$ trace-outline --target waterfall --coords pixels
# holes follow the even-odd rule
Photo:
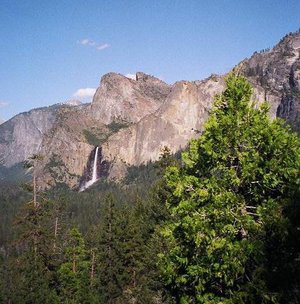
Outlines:
[[[79,192],[86,190],[88,188],[98,180],[98,153],[99,147],[96,147],[94,155],[92,171],[92,178],[88,180],[80,187]]]
[[[91,182],[94,183],[97,181],[97,167],[98,153],[99,147],[96,147],[94,161],[93,167],[92,178]]]

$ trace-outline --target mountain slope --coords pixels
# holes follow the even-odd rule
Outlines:
[[[136,80],[131,79],[119,74],[113,73],[109,73],[103,76],[99,87],[96,92],[91,105],[91,115],[101,123],[108,124],[114,121],[123,121],[135,123],[145,116],[152,113],[160,107],[170,92],[170,86],[155,77],[139,72],[136,75]]]
[[[7,167],[9,167],[19,162],[23,161],[40,150],[42,143],[44,137],[53,125],[56,119],[56,115],[57,107],[53,106],[54,107],[35,109],[28,112],[20,114],[7,121],[0,125],[0,157],[1,163]]]
[[[73,187],[77,185],[83,173],[87,171],[87,163],[95,146],[101,147],[101,157],[98,168],[101,172],[101,163],[105,164],[105,174],[110,178],[121,178],[129,165],[138,165],[148,161],[158,159],[161,148],[166,145],[174,152],[184,148],[190,139],[197,136],[202,129],[213,102],[213,97],[224,89],[224,76],[213,75],[203,81],[179,81],[173,85],[169,85],[155,77],[139,72],[134,80],[115,73],[110,73],[103,76],[91,104],[72,106],[63,105],[35,110],[18,115],[0,126],[0,156],[4,167],[10,167],[23,161],[35,153],[43,154],[41,182],[42,186],[52,185],[61,181]],[[253,54],[250,59],[245,59],[234,68],[236,72],[245,75],[254,87],[254,98],[260,102],[266,100],[270,105],[270,115],[284,118],[299,132],[300,126],[300,32],[286,35],[274,48]],[[103,176],[104,172],[98,173]]]
[[[254,53],[252,57],[241,62],[237,67],[238,70],[247,77],[254,87],[259,91],[264,93],[264,97],[271,107],[271,114],[273,117],[278,116],[288,121],[293,126],[295,130],[300,131],[300,33],[298,32],[286,36],[273,48],[260,53]]]
[[[212,105],[214,95],[220,93],[224,87],[224,77],[214,76],[203,81],[193,82],[179,82],[174,85],[165,103],[153,114],[146,117],[128,129],[124,129],[120,133],[113,136],[104,144],[103,150],[107,160],[113,163],[121,163],[128,165],[136,165],[151,160],[157,160],[162,147],[166,145],[174,152],[185,147],[189,140],[197,135],[196,130],[201,130],[204,122]],[[239,73],[245,75],[253,85],[254,91],[253,98],[259,102],[266,101],[270,104],[270,115],[274,117],[278,116],[288,121],[296,131],[300,129],[300,32],[285,36],[273,49],[258,53],[254,53],[252,57],[241,62],[235,69]],[[111,177],[118,177],[118,171],[111,170]]]
[[[156,112],[145,117],[135,125],[121,131],[109,138],[107,142],[102,146],[104,158],[109,162],[114,164],[118,164],[117,168],[120,168],[120,164],[133,165],[139,165],[150,160],[157,160],[163,147],[168,146],[173,153],[184,148],[190,139],[198,135],[202,128],[212,104],[214,95],[221,92],[224,86],[224,82],[221,77],[213,76],[206,80],[197,82],[182,81],[175,84],[165,102]],[[109,176],[113,177],[119,177],[119,173],[113,166]]]

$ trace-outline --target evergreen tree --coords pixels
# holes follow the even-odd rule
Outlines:
[[[151,236],[151,230],[153,229],[149,214],[149,208],[146,203],[142,201],[140,197],[137,196],[134,202],[133,208],[127,212],[127,216],[126,225],[124,226],[123,237],[121,245],[122,250],[121,252],[123,261],[125,265],[125,269],[127,276],[124,288],[124,302],[129,303],[142,303],[144,304],[153,302],[153,297],[155,294],[151,289],[150,283],[151,283],[149,264],[151,258],[149,255],[149,240]]]
[[[167,202],[171,218],[161,231],[168,242],[169,249],[159,256],[165,284],[176,303],[275,303],[280,301],[280,291],[272,288],[272,277],[280,272],[277,262],[269,259],[276,244],[283,243],[288,233],[288,218],[285,211],[299,198],[300,141],[296,134],[291,133],[289,128],[284,126],[283,122],[276,119],[272,121],[268,118],[268,106],[264,103],[259,106],[251,101],[252,88],[245,78],[231,74],[227,79],[227,87],[221,95],[216,97],[215,105],[200,138],[191,141],[188,151],[183,154],[184,168],[170,167],[167,171],[166,177],[167,185],[172,193]]]
[[[154,259],[149,250],[149,241],[154,229],[153,221],[150,221],[149,206],[137,197],[133,205],[131,206],[127,204],[121,208],[116,209],[113,196],[109,195],[106,199],[106,207],[103,211],[105,215],[104,220],[98,227],[99,243],[97,250],[97,260],[98,266],[96,270],[96,275],[98,278],[98,285],[103,297],[103,303],[153,303],[153,299],[157,294],[157,290],[153,290],[151,283],[153,278],[152,275],[153,270],[149,266],[153,267],[152,263]]]
[[[10,283],[7,290],[7,301],[12,301],[15,303],[58,303],[58,300],[55,289],[52,288],[55,283],[55,271],[53,268],[53,250],[52,219],[53,203],[44,199],[43,195],[38,191],[38,185],[36,177],[36,168],[42,157],[35,155],[27,161],[26,167],[33,169],[33,181],[32,185],[27,185],[28,190],[32,191],[32,200],[23,205],[15,222],[16,226],[17,235],[16,239],[13,243],[14,251],[17,257],[9,261],[7,270],[13,278],[18,272],[18,278],[13,287]]]
[[[51,234],[51,203],[39,201],[38,205],[34,206],[33,202],[27,203],[22,209],[16,222],[17,238],[13,244],[14,250],[17,255],[15,258],[11,257],[8,262],[8,275],[14,277],[19,276],[9,288],[8,293],[14,303],[56,303],[57,298],[55,290],[51,288],[55,283],[55,269],[53,269],[53,237]]]
[[[105,206],[103,211],[104,215],[104,221],[98,225],[96,229],[96,238],[98,235],[97,256],[97,262],[96,275],[98,279],[98,287],[103,298],[103,303],[117,303],[117,300],[122,296],[124,283],[126,276],[124,262],[122,261],[121,246],[124,230],[124,226],[121,222],[126,221],[126,217],[122,219],[121,213],[116,208],[114,195],[108,194],[105,200]]]
[[[61,303],[83,304],[84,303],[88,304],[92,303],[96,303],[91,291],[90,286],[91,288],[90,275],[91,263],[87,255],[84,240],[81,234],[77,228],[72,228],[69,232],[69,237],[65,246],[65,261],[61,265],[58,271],[59,276],[60,288],[60,299]]]

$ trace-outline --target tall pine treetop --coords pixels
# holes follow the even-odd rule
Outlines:
[[[166,174],[167,183],[172,193],[167,202],[171,219],[165,226],[162,233],[169,242],[170,249],[161,256],[161,265],[167,287],[177,303],[277,303],[281,296],[270,288],[268,274],[275,275],[279,268],[277,264],[268,263],[271,248],[275,253],[277,243],[285,240],[288,233],[289,221],[286,210],[299,197],[300,139],[281,121],[276,119],[272,121],[268,116],[268,107],[265,103],[259,106],[251,100],[252,88],[245,78],[230,74],[227,79],[227,87],[223,93],[216,97],[216,101],[203,133],[199,138],[191,141],[189,148],[183,155],[183,168],[170,167]]]

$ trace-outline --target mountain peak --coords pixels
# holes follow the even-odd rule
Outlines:
[[[299,48],[300,46],[300,28],[299,30],[295,32],[291,32],[283,37],[279,42],[278,45],[279,46],[283,44],[288,44],[292,47],[295,48]]]
[[[162,147],[167,146],[174,152],[184,148],[190,139],[197,136],[203,130],[203,126],[213,103],[213,97],[224,89],[224,76],[212,75],[204,80],[192,81],[180,81],[170,85],[155,77],[139,71],[135,76],[130,74],[126,76],[116,73],[108,73],[103,76],[91,104],[74,107],[58,105],[48,108],[34,110],[14,118],[0,126],[0,158],[4,160],[4,165],[9,166],[24,160],[32,154],[42,152],[49,162],[53,156],[57,156],[64,164],[61,175],[68,184],[74,185],[86,166],[88,156],[95,146],[101,147],[101,159],[109,168],[109,177],[120,177],[126,170],[126,165],[136,165],[158,158]],[[300,132],[300,31],[286,36],[273,48],[254,53],[250,59],[245,59],[235,67],[235,71],[245,76],[252,83],[254,99],[259,102],[266,101],[270,104],[270,116],[283,118]],[[71,100],[71,104],[77,103]]]
[[[259,52],[255,52],[250,59],[246,59],[236,66],[236,70],[247,77],[255,89],[256,99],[265,100],[270,104],[270,113],[272,117],[278,116],[288,121],[296,130],[300,131],[300,100],[299,96],[300,88],[300,31],[286,35],[281,39],[277,45],[270,49],[266,49]]]
[[[137,72],[136,75],[136,81],[140,81],[149,82],[149,81],[154,82],[152,81],[156,82],[156,81],[164,83],[160,78],[147,74],[143,72]]]
[[[109,124],[113,121],[122,121],[130,123],[135,123],[145,116],[152,113],[157,110],[159,106],[166,98],[170,91],[170,86],[159,79],[141,72],[136,73],[136,80],[131,79],[123,75],[111,72],[104,75],[101,79],[100,86],[97,90],[92,103],[92,115],[97,119],[105,124]]]

